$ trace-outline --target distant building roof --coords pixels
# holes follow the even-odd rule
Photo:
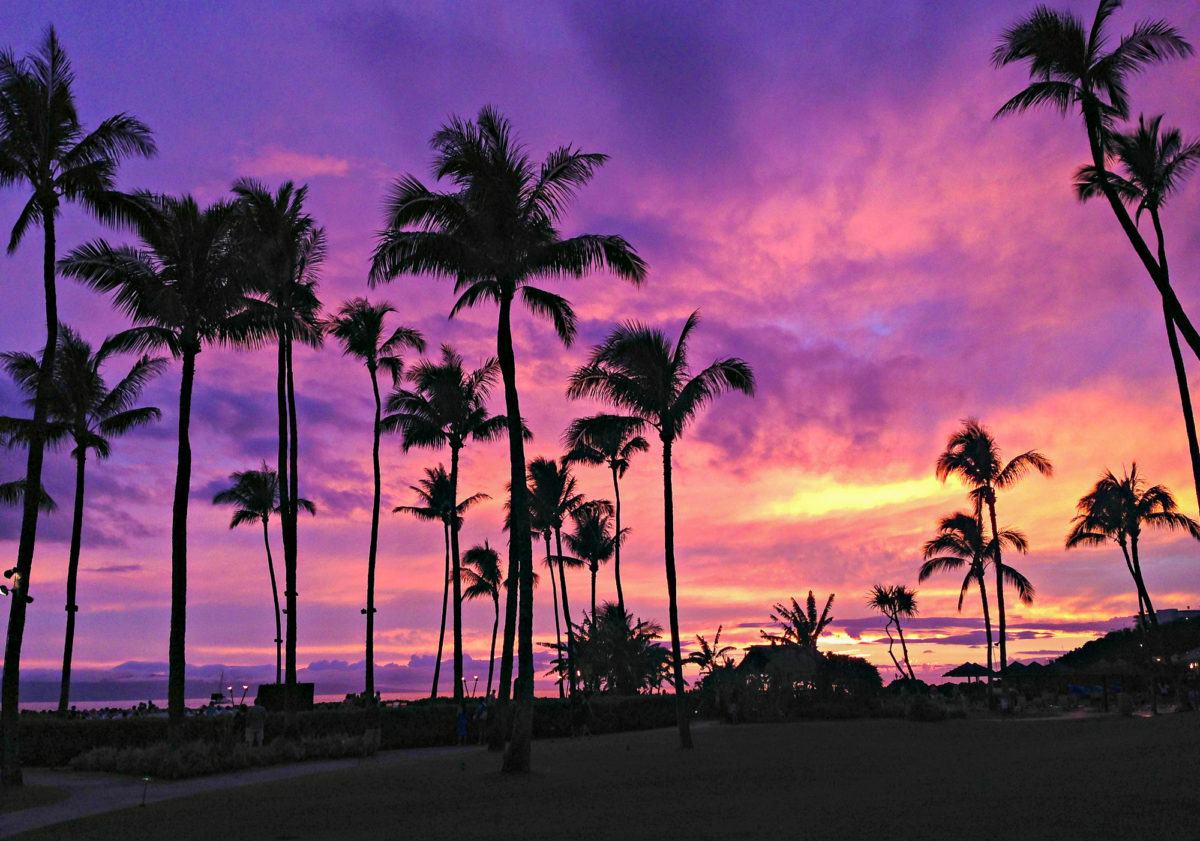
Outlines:
[[[989,670],[983,666],[972,662],[967,662],[943,674],[943,677],[961,677],[965,678],[980,677],[985,677],[989,675]]]

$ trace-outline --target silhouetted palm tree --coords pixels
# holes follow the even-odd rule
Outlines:
[[[975,504],[976,516],[983,534],[983,506],[988,510],[993,542],[997,536],[996,494],[998,490],[1009,488],[1031,471],[1036,471],[1045,476],[1052,476],[1053,470],[1050,460],[1034,449],[1021,454],[1005,463],[992,435],[978,420],[967,418],[962,427],[951,435],[936,464],[936,475],[943,483],[950,475],[956,475],[971,487],[970,494]],[[1002,572],[1002,548],[1004,541],[995,542],[995,558],[997,617],[1001,675],[1007,669],[1006,618]]]
[[[925,543],[923,550],[924,561],[919,570],[918,581],[923,582],[933,575],[942,572],[964,572],[958,603],[959,610],[972,583],[978,584],[980,594],[986,635],[989,684],[993,670],[992,629],[986,584],[986,573],[988,565],[998,566],[1005,582],[1016,588],[1020,600],[1027,604],[1032,602],[1035,592],[1033,586],[1024,576],[1008,565],[1001,565],[998,559],[997,543],[1001,542],[1018,552],[1027,552],[1027,540],[1020,532],[1010,529],[1000,530],[995,538],[987,539],[978,517],[962,512],[957,512],[940,520],[937,535]]]
[[[76,107],[73,70],[53,28],[47,28],[37,53],[20,58],[6,50],[0,53],[0,186],[27,185],[31,194],[13,225],[7,250],[14,253],[31,226],[40,223],[43,229],[43,283],[46,333],[38,392],[33,409],[34,436],[29,440],[25,480],[28,487],[40,487],[45,444],[38,432],[46,418],[46,391],[50,386],[59,321],[56,291],[56,223],[64,203],[75,202],[104,222],[124,221],[128,208],[128,198],[114,190],[117,165],[125,156],[152,156],[156,150],[148,127],[124,112],[107,118],[88,133],[80,121]],[[27,602],[16,598],[10,607],[4,659],[3,686],[0,698],[4,750],[0,759],[0,785],[21,785],[18,724],[19,669]],[[36,539],[38,499],[31,496],[23,502],[22,522],[15,567],[28,587]]]
[[[1157,627],[1157,618],[1144,579],[1140,562],[1139,541],[1144,527],[1171,530],[1182,530],[1200,541],[1200,523],[1180,512],[1171,492],[1163,485],[1147,487],[1139,475],[1136,463],[1120,479],[1107,470],[1090,492],[1079,500],[1072,529],[1065,543],[1068,549],[1086,545],[1099,545],[1110,539],[1120,545],[1125,561],[1138,593],[1138,611],[1143,623],[1148,619],[1151,627]]]
[[[602,414],[573,420],[562,437],[569,451],[564,456],[564,462],[580,462],[597,465],[606,464],[612,473],[614,495],[615,531],[622,534],[621,513],[620,478],[624,476],[634,453],[647,451],[650,445],[641,434],[646,422],[638,417]],[[615,545],[613,564],[619,611],[624,612],[625,608],[620,572],[620,557],[621,541]]]
[[[727,666],[733,665],[730,655],[736,651],[735,647],[730,645],[722,646],[719,641],[724,627],[719,625],[711,643],[702,635],[697,635],[696,639],[700,650],[692,652],[687,656],[686,661],[695,665],[699,668],[701,680],[710,675],[714,669],[723,664]]]
[[[383,420],[383,429],[400,432],[405,452],[414,447],[437,449],[448,445],[451,454],[450,489],[452,505],[457,505],[460,455],[468,440],[491,441],[503,435],[507,427],[507,418],[489,413],[487,403],[499,372],[495,359],[487,359],[479,369],[467,370],[463,358],[447,345],[443,345],[439,362],[423,360],[413,366],[407,376],[412,389],[397,387],[387,401],[388,414]],[[452,565],[449,577],[453,587],[454,700],[460,704],[463,699],[463,666],[461,600],[461,561],[458,529],[456,525],[450,531],[450,554]]]
[[[907,673],[909,679],[916,680],[911,666],[899,616],[911,617],[917,614],[916,593],[903,585],[886,586],[876,583],[868,595],[868,606],[883,614],[888,620],[884,630],[889,639],[889,654],[898,672],[903,676]],[[894,623],[901,643],[904,662],[903,667],[894,654],[894,640],[889,629]]]
[[[639,283],[646,275],[645,263],[621,236],[582,234],[563,239],[557,226],[579,188],[587,184],[607,156],[560,146],[536,167],[513,135],[509,121],[492,108],[483,108],[474,122],[454,117],[432,137],[435,177],[449,182],[449,192],[435,192],[411,175],[397,180],[389,198],[386,225],[373,255],[371,282],[387,281],[405,273],[428,274],[453,279],[458,298],[450,314],[488,302],[498,305],[497,352],[505,393],[505,411],[509,427],[510,485],[513,494],[524,496],[526,462],[511,329],[511,309],[517,296],[538,316],[551,318],[561,339],[568,344],[575,335],[575,315],[567,299],[531,285],[535,279],[546,277],[581,277],[605,266],[619,276]],[[520,615],[517,701],[510,747],[503,762],[506,772],[529,771],[534,681],[533,648],[533,564],[525,499],[514,499],[508,578],[520,583]],[[501,707],[508,699],[513,653],[503,652],[499,687]]]
[[[606,500],[593,500],[579,506],[571,515],[574,522],[573,531],[565,536],[567,547],[589,570],[591,581],[591,615],[596,616],[596,580],[600,565],[611,559],[630,531],[627,527],[618,533],[613,531],[613,505]]]
[[[283,667],[282,650],[283,641],[279,595],[269,537],[269,522],[271,514],[279,512],[280,498],[278,474],[263,461],[261,469],[237,472],[230,475],[231,486],[217,493],[212,500],[214,505],[230,505],[235,507],[230,524],[231,529],[244,525],[256,525],[261,523],[273,599],[275,625],[276,667],[275,684],[283,683],[282,671]],[[301,498],[297,502],[298,508],[315,515],[315,505],[309,500]]]
[[[139,193],[138,200],[142,207],[135,226],[144,246],[112,245],[100,239],[75,249],[61,263],[63,273],[99,291],[112,294],[115,305],[141,327],[126,333],[137,340],[128,344],[163,348],[182,361],[179,403],[177,468],[172,510],[172,597],[168,687],[168,703],[171,739],[178,739],[184,714],[184,685],[187,572],[187,520],[191,473],[190,418],[197,357],[206,344],[235,342],[244,339],[237,331],[237,317],[247,306],[244,285],[232,247],[233,209],[222,201],[202,210],[191,196],[178,198]]]
[[[670,678],[670,652],[656,641],[661,635],[662,627],[653,622],[642,620],[622,612],[615,603],[604,602],[595,616],[586,616],[580,624],[575,658],[583,687],[589,692],[603,692],[621,695],[629,695],[657,690]],[[561,673],[566,667],[565,651],[559,645],[551,673]]]
[[[494,609],[494,617],[489,654],[489,666],[485,697],[490,697],[494,671],[496,643],[500,612],[500,589],[502,582],[502,571],[498,554],[486,540],[483,544],[474,546],[467,550],[462,559],[463,599],[472,600],[486,597],[492,600]]]
[[[344,303],[337,314],[326,323],[327,330],[340,341],[345,354],[361,360],[367,368],[370,377],[374,402],[372,449],[373,481],[372,519],[369,544],[366,605],[362,612],[366,616],[365,671],[364,696],[370,703],[374,698],[374,614],[375,578],[381,497],[380,441],[382,428],[382,400],[378,382],[378,372],[381,367],[390,375],[394,387],[400,381],[403,371],[402,351],[406,348],[424,352],[425,343],[420,333],[413,328],[399,327],[388,334],[385,325],[386,316],[396,309],[387,303],[371,304],[366,298],[355,298]]]
[[[142,356],[112,389],[104,381],[102,368],[122,341],[121,336],[109,337],[96,352],[69,326],[60,325],[47,414],[48,426],[43,430],[48,444],[70,439],[75,467],[74,506],[66,585],[66,627],[58,712],[66,713],[69,707],[71,671],[76,614],[78,610],[76,595],[82,535],[87,452],[92,450],[100,460],[107,459],[111,450],[111,439],[159,419],[158,408],[134,406],[146,384],[166,368],[166,360]],[[30,406],[35,403],[40,366],[36,356],[25,353],[0,353],[0,363],[23,391]],[[8,431],[10,443],[19,442],[27,446],[35,434],[32,421],[24,418],[0,418],[0,432]]]
[[[439,464],[436,468],[426,468],[422,479],[409,488],[417,494],[420,504],[415,506],[398,506],[393,509],[393,513],[406,513],[421,520],[441,522],[443,529],[445,552],[445,563],[441,620],[438,647],[431,693],[431,698],[436,698],[440,676],[451,574],[451,536],[454,530],[461,527],[464,513],[478,503],[489,498],[488,494],[480,493],[471,495],[456,504],[450,476],[443,465]]]
[[[688,359],[688,340],[699,321],[695,311],[686,321],[677,340],[673,344],[662,331],[633,321],[622,325],[610,334],[604,343],[594,348],[588,364],[573,373],[567,394],[570,398],[598,397],[645,420],[658,431],[662,447],[664,490],[664,540],[674,677],[681,748],[690,748],[692,744],[682,668],[675,567],[672,467],[672,446],[703,407],[726,391],[734,390],[753,395],[756,382],[749,364],[737,357],[718,360],[693,376]]]
[[[1121,0],[1100,0],[1090,28],[1074,14],[1041,6],[1005,31],[991,58],[996,67],[1026,62],[1032,83],[998,109],[997,117],[1045,105],[1066,114],[1078,108],[1085,125],[1092,165],[1097,173],[1106,172],[1115,120],[1129,118],[1128,79],[1154,63],[1192,54],[1192,46],[1165,20],[1142,20],[1115,43],[1107,30],[1109,17],[1122,5]],[[1124,206],[1121,195],[1104,177],[1097,182],[1132,246],[1163,299],[1164,307],[1194,352],[1200,357],[1200,335],[1188,318],[1172,288],[1166,266],[1155,257]]]
[[[277,347],[277,407],[281,529],[284,550],[286,622],[285,645],[285,703],[289,716],[294,708],[297,665],[298,621],[297,598],[298,541],[297,533],[298,465],[298,435],[294,375],[294,347],[297,342],[313,347],[321,346],[323,333],[317,289],[320,269],[325,255],[325,233],[304,209],[308,188],[286,181],[274,192],[253,179],[239,179],[233,186],[238,223],[239,257],[258,297],[245,314],[248,332],[260,340],[275,338]]]
[[[835,596],[831,593],[821,611],[818,615],[815,596],[810,589],[804,606],[800,605],[793,596],[790,600],[790,604],[778,603],[774,605],[770,617],[779,628],[779,633],[771,633],[760,631],[761,636],[774,644],[795,645],[816,652],[819,638],[833,620],[830,612]]]
[[[1104,194],[1102,185],[1106,182],[1122,201],[1135,208],[1135,222],[1140,222],[1142,211],[1148,211],[1156,236],[1158,265],[1165,278],[1170,276],[1160,212],[1167,199],[1178,189],[1184,178],[1200,161],[1200,141],[1183,142],[1179,129],[1160,130],[1162,115],[1147,119],[1140,115],[1137,128],[1129,132],[1112,131],[1106,139],[1111,154],[1124,173],[1101,172],[1093,165],[1084,166],[1076,174],[1076,189],[1082,201]],[[1163,310],[1187,434],[1195,489],[1200,501],[1200,452],[1186,371],[1170,309],[1164,299]]]

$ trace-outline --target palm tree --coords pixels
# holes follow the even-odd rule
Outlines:
[[[497,354],[503,380],[508,431],[513,518],[508,575],[519,584],[520,612],[518,679],[511,742],[503,764],[507,772],[527,772],[530,767],[534,678],[533,651],[533,568],[524,479],[526,464],[511,326],[512,306],[518,295],[537,317],[550,317],[561,340],[568,344],[575,335],[575,313],[566,299],[531,284],[542,277],[582,277],[605,266],[620,277],[637,283],[646,277],[646,265],[624,238],[613,235],[581,234],[563,239],[557,226],[578,190],[587,184],[608,157],[569,146],[559,147],[536,167],[513,133],[509,121],[495,110],[485,106],[474,122],[453,117],[431,139],[436,179],[449,181],[450,191],[433,191],[412,175],[400,178],[389,196],[386,225],[373,254],[371,282],[389,281],[404,273],[425,274],[454,279],[458,298],[450,313],[492,302],[498,307]],[[499,690],[501,707],[508,699],[512,668],[512,651],[502,655]]]
[[[397,387],[387,401],[388,414],[382,421],[384,430],[400,432],[405,452],[414,447],[437,449],[448,445],[451,454],[450,481],[451,506],[457,506],[460,454],[468,440],[489,441],[498,439],[507,428],[507,418],[491,415],[487,408],[487,402],[499,372],[497,361],[488,358],[479,369],[467,371],[463,358],[448,345],[443,345],[439,362],[423,360],[414,365],[407,376],[412,389]],[[454,525],[450,532],[450,554],[452,565],[448,578],[453,587],[454,700],[461,704],[463,697],[463,669],[461,595],[461,558],[459,546],[459,525]]]
[[[963,421],[962,427],[950,436],[943,452],[938,458],[935,469],[938,479],[944,482],[950,475],[957,475],[970,486],[981,534],[983,505],[987,507],[996,555],[995,560],[997,617],[1001,675],[1005,672],[1007,665],[1006,632],[1006,616],[1002,572],[1004,568],[1001,555],[1004,541],[997,541],[996,491],[1009,488],[1031,471],[1036,471],[1046,477],[1054,473],[1050,461],[1038,451],[1032,450],[1022,453],[1005,463],[991,433],[977,419],[969,418]]]
[[[528,475],[531,522],[545,535],[547,556],[546,562],[553,575],[555,563],[558,571],[558,594],[561,598],[563,620],[566,630],[567,675],[570,692],[573,696],[577,687],[576,674],[572,671],[575,630],[570,608],[565,567],[580,567],[584,564],[578,559],[564,556],[562,549],[562,527],[566,519],[584,503],[583,495],[577,492],[577,481],[566,464],[539,456],[529,463]],[[549,538],[550,532],[555,536],[555,553],[551,556]]]
[[[298,507],[298,435],[293,363],[295,342],[319,348],[323,333],[317,289],[320,269],[325,257],[325,233],[304,209],[308,187],[297,187],[290,181],[285,182],[273,193],[264,185],[251,179],[239,179],[232,187],[238,219],[239,256],[258,298],[245,314],[247,332],[260,341],[272,336],[277,342],[277,408],[281,530],[284,548],[286,621],[285,656],[285,706],[290,715],[294,708],[297,664],[296,655],[298,636],[297,585],[298,547],[297,527]]]
[[[396,506],[392,513],[405,513],[420,520],[442,523],[445,551],[445,563],[441,620],[437,653],[431,693],[431,699],[436,699],[440,676],[451,574],[451,533],[461,527],[465,512],[476,504],[489,498],[488,494],[480,493],[471,495],[456,504],[450,477],[443,465],[439,464],[436,468],[425,468],[425,476],[410,488],[418,497],[420,504],[415,506]]]
[[[884,630],[889,640],[889,654],[897,670],[903,678],[906,672],[909,679],[916,680],[911,666],[899,616],[912,617],[917,614],[916,593],[903,585],[887,586],[875,583],[868,595],[868,606],[883,614],[888,620]],[[901,643],[904,665],[894,656],[894,641],[890,628],[894,623]]]
[[[124,112],[105,119],[87,133],[77,114],[73,70],[53,28],[47,28],[37,53],[19,58],[7,50],[0,52],[0,186],[27,185],[30,195],[12,228],[7,250],[13,254],[32,225],[40,223],[43,229],[43,282],[46,336],[33,412],[33,436],[28,443],[25,486],[40,487],[45,446],[40,431],[46,419],[59,323],[56,290],[56,225],[63,203],[75,202],[104,222],[124,221],[129,201],[114,189],[117,166],[125,156],[152,156],[156,149],[147,126]],[[17,598],[10,607],[4,659],[3,687],[0,693],[0,727],[3,731],[3,753],[0,762],[0,785],[21,785],[18,725],[19,669],[27,602]],[[28,588],[35,545],[39,498],[31,495],[24,499],[16,567]]]
[[[1119,479],[1110,471],[1106,471],[1091,491],[1079,500],[1072,529],[1066,541],[1066,548],[1101,544],[1111,539],[1121,547],[1127,568],[1134,581],[1138,596],[1138,611],[1143,627],[1147,619],[1152,627],[1157,627],[1157,617],[1146,586],[1140,563],[1139,541],[1143,528],[1182,530],[1200,541],[1200,523],[1180,512],[1171,492],[1163,485],[1147,487],[1139,475],[1136,463]]]
[[[280,510],[280,486],[277,472],[269,467],[264,459],[261,469],[237,472],[230,475],[231,486],[213,496],[213,505],[228,505],[236,507],[230,523],[230,529],[245,525],[255,525],[261,523],[274,605],[276,660],[275,685],[282,684],[282,648],[283,642],[279,596],[269,536],[269,522],[271,515]],[[315,515],[315,505],[309,500],[300,498],[297,502],[299,508]]]
[[[985,534],[978,517],[962,512],[957,512],[940,520],[937,535],[925,543],[923,550],[924,561],[919,570],[918,582],[923,582],[936,573],[964,571],[964,576],[959,594],[958,607],[960,612],[966,594],[973,582],[979,588],[986,634],[989,683],[993,672],[992,628],[986,583],[986,571],[989,563],[1000,568],[1004,581],[1016,588],[1021,602],[1028,604],[1032,602],[1035,592],[1032,584],[1012,567],[1000,564],[997,544],[1002,542],[1018,552],[1027,552],[1027,540],[1020,532],[1010,529],[1001,530],[989,540]]]
[[[1101,172],[1093,165],[1081,167],[1076,176],[1076,188],[1080,199],[1085,201],[1103,194],[1103,186],[1106,182],[1124,203],[1136,207],[1134,221],[1139,222],[1143,211],[1148,211],[1156,235],[1158,264],[1163,275],[1169,277],[1164,231],[1161,220],[1161,209],[1169,197],[1178,189],[1184,178],[1200,161],[1200,141],[1183,142],[1178,128],[1160,130],[1162,115],[1148,119],[1140,115],[1136,130],[1128,132],[1112,131],[1107,138],[1108,148],[1124,173]],[[1163,311],[1185,423],[1197,499],[1200,500],[1200,452],[1186,371],[1170,309],[1164,299]]]
[[[66,609],[67,615],[58,712],[66,713],[69,706],[71,670],[77,605],[76,597],[84,512],[84,497],[87,453],[92,450],[100,460],[107,459],[111,450],[111,439],[157,420],[161,413],[156,407],[135,407],[143,388],[166,367],[166,360],[141,356],[118,384],[110,388],[104,381],[102,368],[121,342],[121,336],[109,337],[96,351],[67,325],[60,325],[47,415],[48,425],[42,432],[48,444],[70,438],[75,466],[74,506],[66,585]],[[23,391],[30,407],[36,402],[39,362],[35,355],[24,353],[0,353],[0,363]],[[26,418],[0,418],[0,430],[8,430],[10,443],[28,444],[34,435],[33,423]]]
[[[399,383],[403,370],[402,350],[408,348],[423,352],[426,344],[420,333],[413,328],[399,327],[387,335],[385,321],[388,314],[395,312],[395,308],[386,303],[372,304],[365,298],[355,298],[344,303],[336,316],[328,321],[325,328],[341,342],[345,354],[361,360],[366,366],[370,377],[374,402],[372,450],[373,480],[372,518],[369,544],[366,606],[362,611],[366,618],[365,667],[365,697],[369,702],[374,700],[374,607],[375,579],[381,497],[381,477],[380,450],[382,402],[378,381],[378,372],[381,367],[390,374],[393,386]]]
[[[598,397],[640,418],[658,430],[662,448],[664,496],[664,540],[674,677],[681,748],[692,747],[682,668],[675,567],[672,468],[673,445],[703,408],[724,392],[734,390],[753,395],[756,381],[748,363],[738,358],[719,359],[693,376],[688,359],[688,339],[698,323],[698,312],[691,313],[673,345],[662,331],[636,322],[627,322],[612,332],[602,344],[594,348],[588,364],[573,373],[567,394],[571,398]]]
[[[800,605],[793,596],[790,600],[790,604],[776,603],[770,616],[779,628],[779,633],[760,632],[763,638],[774,644],[795,645],[816,652],[819,638],[825,631],[833,619],[830,612],[835,596],[831,593],[821,611],[818,615],[814,593],[810,589],[804,606]]]
[[[613,531],[613,505],[606,500],[593,500],[579,506],[571,515],[574,522],[574,531],[565,536],[567,547],[589,570],[591,581],[591,615],[596,616],[596,581],[600,565],[613,558],[618,547],[626,538],[629,532],[628,528],[618,532]]]
[[[1108,178],[1107,157],[1112,150],[1115,120],[1129,118],[1128,78],[1155,63],[1192,54],[1192,46],[1165,20],[1142,20],[1115,43],[1107,31],[1108,20],[1122,4],[1121,0],[1100,0],[1091,27],[1073,14],[1040,6],[1005,31],[991,58],[996,67],[1022,62],[1027,63],[1031,84],[1011,98],[996,112],[998,117],[1045,105],[1065,115],[1077,108],[1083,118],[1096,185],[1103,193],[1130,243],[1162,297],[1164,309],[1194,352],[1200,357],[1200,335],[1185,313],[1172,287],[1164,254],[1157,259],[1126,209],[1119,186]]]
[[[187,575],[187,520],[191,473],[190,418],[197,357],[206,345],[242,341],[236,318],[248,305],[244,287],[230,243],[234,216],[232,205],[220,201],[202,210],[191,196],[179,198],[141,193],[138,198],[142,208],[135,225],[144,247],[128,245],[114,246],[101,239],[81,246],[69,254],[60,265],[64,273],[103,293],[112,293],[115,304],[141,328],[128,332],[143,346],[164,348],[182,362],[179,402],[177,467],[172,509],[172,596],[168,688],[168,702],[171,739],[179,739],[184,713],[184,685]]]
[[[731,654],[735,652],[736,648],[730,645],[721,646],[720,642],[723,626],[719,625],[711,643],[703,635],[697,635],[696,639],[700,650],[692,652],[687,656],[686,661],[699,667],[701,679],[711,675],[714,669],[723,664],[727,666],[732,664]]]
[[[500,611],[500,589],[502,582],[502,572],[498,554],[485,539],[483,544],[471,547],[464,553],[462,561],[463,591],[463,599],[472,600],[486,597],[491,599],[494,607],[494,616],[489,657],[489,668],[485,696],[490,698],[494,671],[495,651]]]
[[[622,533],[620,484],[619,480],[627,472],[633,453],[649,451],[649,444],[641,434],[646,422],[642,418],[607,414],[573,420],[562,437],[568,449],[563,462],[579,462],[597,465],[606,464],[612,473],[614,495],[615,533]],[[621,541],[614,548],[613,562],[618,608],[623,612],[625,608],[620,572],[620,557]]]
[[[533,489],[529,489],[526,496],[530,504],[530,524],[533,536],[544,540],[545,554],[542,561],[548,572],[551,584],[556,646],[555,650],[563,655],[563,666],[568,665],[567,650],[563,645],[560,618],[560,606],[556,576],[556,564],[558,560],[552,552],[553,523],[552,514],[547,512],[539,503]],[[557,670],[558,693],[560,698],[565,697],[564,679],[570,673],[568,668]],[[505,530],[511,529],[511,517],[506,513]]]

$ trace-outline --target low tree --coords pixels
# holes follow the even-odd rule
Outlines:
[[[909,679],[916,680],[911,666],[899,616],[911,617],[916,615],[917,611],[915,593],[903,585],[886,586],[876,583],[868,595],[868,606],[883,614],[888,620],[884,630],[889,640],[888,652],[897,670],[902,677],[907,673]],[[901,643],[904,662],[903,667],[894,654],[895,639],[890,632],[893,625],[895,626]]]
[[[612,504],[605,500],[593,500],[579,506],[572,514],[573,531],[565,535],[565,541],[569,550],[590,571],[591,595],[591,615],[596,616],[596,586],[599,567],[613,558],[620,544],[624,542],[629,532],[628,527],[618,532],[613,530]],[[621,609],[621,600],[616,603]]]
[[[790,604],[776,603],[770,615],[771,620],[778,626],[778,632],[774,633],[760,631],[761,636],[773,644],[798,646],[816,653],[819,638],[825,631],[834,618],[829,614],[836,595],[830,594],[821,612],[817,613],[817,603],[813,593],[810,589],[804,606],[800,605],[794,597],[790,599]]]
[[[661,637],[662,628],[657,623],[636,619],[613,603],[605,602],[596,616],[586,616],[577,631],[574,663],[584,689],[590,692],[604,692],[621,695],[631,695],[655,690],[670,679],[670,651],[655,641]],[[560,673],[569,667],[565,647],[549,645],[558,651],[551,673]]]
[[[474,546],[468,549],[462,558],[463,598],[467,600],[490,598],[494,608],[494,617],[489,654],[489,665],[485,696],[490,698],[492,686],[495,661],[495,650],[499,621],[500,599],[500,590],[502,583],[502,572],[498,553],[486,540],[483,544]]]

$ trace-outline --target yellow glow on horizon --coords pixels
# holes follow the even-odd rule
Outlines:
[[[795,489],[790,497],[768,506],[769,513],[776,516],[803,517],[819,517],[836,513],[865,511],[923,501],[946,495],[946,486],[931,477],[873,484],[842,482],[830,476],[801,478],[791,483]]]

